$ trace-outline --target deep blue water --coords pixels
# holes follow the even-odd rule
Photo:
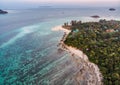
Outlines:
[[[89,8],[66,9],[54,8],[50,8],[48,9],[39,9],[19,10],[8,10],[9,14],[1,15],[0,16],[0,85],[75,85],[75,82],[73,78],[74,74],[76,70],[74,66],[74,62],[72,62],[72,60],[70,56],[67,52],[60,50],[57,46],[61,38],[62,38],[63,32],[54,32],[50,29],[58,25],[62,25],[64,22],[68,22],[71,20],[75,19],[85,21],[97,21],[100,19],[93,19],[89,16],[95,15],[99,15],[102,19],[106,18],[107,19],[113,19],[120,20],[120,11],[118,7],[117,10],[113,12],[108,11],[109,8],[94,8],[88,9]]]

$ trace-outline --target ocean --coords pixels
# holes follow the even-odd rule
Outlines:
[[[0,85],[77,85],[77,84],[74,78],[75,75],[78,70],[76,66],[75,67],[76,63],[72,57],[68,52],[62,50],[57,46],[62,37],[64,33],[61,31],[52,31],[52,29],[56,26],[64,24],[64,22],[69,22],[72,20],[93,21],[98,21],[99,19],[95,19],[90,17],[90,16],[94,15],[98,15],[102,18],[99,18],[102,19],[112,20],[110,19],[120,20],[120,8],[116,8],[116,11],[109,11],[109,8],[42,8],[40,9],[36,9],[16,10],[6,10],[9,12],[8,14],[0,15]]]

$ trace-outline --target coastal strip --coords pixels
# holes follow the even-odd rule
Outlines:
[[[102,80],[103,79],[102,74],[101,74],[99,69],[97,65],[89,61],[88,56],[87,58],[87,54],[86,56],[82,51],[75,48],[71,46],[67,46],[64,42],[66,38],[71,31],[72,30],[68,30],[64,28],[61,26],[57,26],[53,28],[52,31],[63,31],[64,33],[64,34],[61,40],[60,39],[59,47],[64,50],[70,53],[73,57],[74,59],[75,56],[79,57],[77,58],[81,60],[84,65],[83,66],[80,70],[80,71],[76,73],[77,78],[75,80],[77,81],[78,85],[81,85],[81,82],[79,81],[83,80],[86,80],[86,84],[89,85],[103,85]],[[86,79],[82,78],[85,77],[86,74],[88,74],[88,76],[86,76]]]

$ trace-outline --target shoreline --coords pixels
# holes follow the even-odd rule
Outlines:
[[[102,80],[103,78],[101,73],[97,65],[89,61],[88,56],[83,53],[82,51],[71,46],[67,46],[64,42],[64,41],[68,35],[71,31],[66,29],[61,26],[57,26],[53,28],[52,31],[63,31],[64,33],[64,34],[61,40],[60,41],[60,42],[58,46],[62,49],[66,51],[72,55],[74,57],[75,56],[79,57],[80,60],[81,58],[82,62],[83,60],[87,67],[88,65],[88,68],[93,69],[90,71],[94,71],[93,72],[96,77],[95,78],[97,79],[93,79],[97,81],[96,83],[100,83],[98,84],[97,85],[103,85]],[[87,85],[96,85],[95,83],[91,83],[89,81]],[[90,80],[89,78],[88,80]]]

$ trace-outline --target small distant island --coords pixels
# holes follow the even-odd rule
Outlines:
[[[0,14],[7,14],[9,12],[5,11],[4,11],[0,9]]]
[[[90,17],[94,18],[100,18],[100,16],[96,15],[94,15]]]
[[[120,85],[120,21],[112,20],[108,21],[104,19],[105,20],[101,20],[98,22],[84,22],[84,23],[80,21],[72,20],[70,24],[66,23],[62,26],[64,28],[71,31],[67,36],[63,42],[68,46],[71,46],[76,48],[82,51],[88,56],[89,60],[97,65],[98,65],[99,68],[103,76],[103,81],[104,85]]]
[[[108,9],[111,11],[115,11],[117,9],[113,8]]]

